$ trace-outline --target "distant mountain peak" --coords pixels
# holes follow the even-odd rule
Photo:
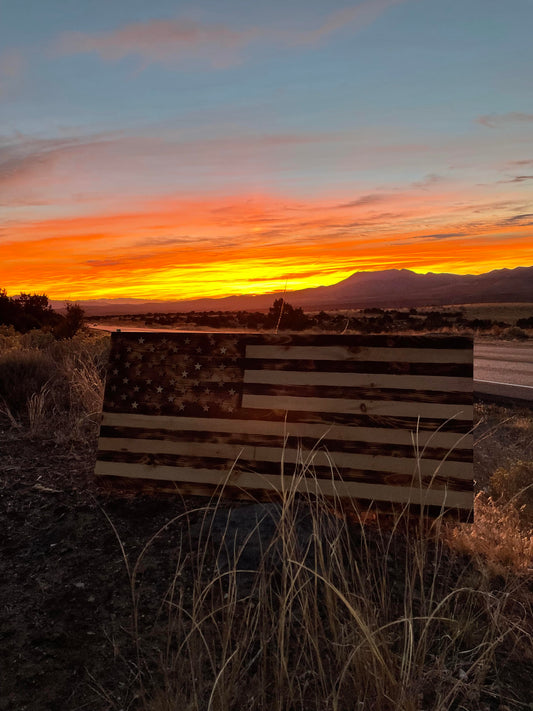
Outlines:
[[[142,299],[103,299],[79,302],[89,315],[135,314],[151,312],[218,311],[249,310],[266,311],[276,298],[284,297],[290,304],[311,310],[362,308],[370,307],[391,308],[450,305],[468,303],[533,302],[533,266],[529,267],[503,268],[477,275],[464,275],[431,272],[421,274],[405,268],[374,271],[357,271],[336,284],[284,293],[280,292],[251,296],[247,295],[177,301],[169,301]],[[51,306],[58,309],[64,308],[64,302],[54,301]]]

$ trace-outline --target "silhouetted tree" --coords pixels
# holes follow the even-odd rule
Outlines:
[[[83,325],[85,313],[83,309],[79,304],[73,303],[68,303],[66,307],[66,313],[62,320],[58,322],[54,330],[55,337],[59,339],[71,338],[80,330]]]
[[[302,330],[308,327],[310,323],[302,308],[293,306],[283,300],[283,297],[275,300],[265,320],[265,328],[277,328],[289,330]]]
[[[68,304],[65,317],[52,309],[47,296],[43,294],[32,294],[22,293],[17,297],[8,297],[5,289],[0,289],[0,324],[13,326],[18,332],[25,333],[34,329],[41,329],[53,333],[56,338],[70,338],[82,327],[84,314],[83,309],[77,304]]]

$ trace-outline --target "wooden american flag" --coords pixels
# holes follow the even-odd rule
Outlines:
[[[408,503],[470,512],[473,506],[472,445],[472,339],[446,336],[330,335],[123,332],[113,334],[96,467],[96,475],[155,479],[216,487],[227,483],[246,490],[282,490],[296,470],[306,472],[298,486],[312,492],[378,502]]]

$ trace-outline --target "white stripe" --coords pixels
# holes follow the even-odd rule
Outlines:
[[[164,429],[179,431],[204,431],[222,433],[241,433],[245,435],[273,435],[283,437],[293,436],[314,438],[318,441],[324,438],[328,440],[355,441],[411,445],[415,441],[421,447],[425,446],[449,448],[471,449],[474,437],[470,434],[462,434],[453,432],[427,431],[412,432],[406,429],[400,429],[372,427],[353,427],[345,425],[335,425],[304,423],[276,422],[265,420],[238,420],[211,418],[194,418],[166,416],[153,416],[137,414],[121,414],[103,412],[102,426],[135,427],[149,430]]]
[[[441,349],[419,348],[359,347],[329,346],[293,346],[271,345],[246,345],[246,358],[293,360],[371,361],[390,362],[435,363],[455,363],[459,364],[472,363],[473,359],[472,349]]]
[[[244,394],[242,404],[244,408],[280,411],[326,412],[330,413],[363,414],[378,416],[406,416],[426,418],[437,418],[446,419],[456,417],[463,419],[471,419],[473,415],[473,407],[466,405],[431,403],[405,402],[378,400],[356,400],[337,398],[324,398],[285,396],[276,396]]]
[[[224,470],[199,469],[97,461],[95,471],[96,475],[117,476],[184,482],[194,484],[210,484],[216,486],[235,486],[245,489],[260,489],[280,492],[292,490],[345,498],[366,499],[395,503],[445,506],[469,510],[473,509],[473,493],[434,489],[423,489],[331,480],[318,480],[314,478],[286,477],[275,475],[261,475],[253,473]]]
[[[492,381],[476,379],[474,383],[485,383],[491,385],[500,385],[515,388],[526,388],[533,389],[533,386],[519,384],[503,382]]]
[[[469,392],[473,390],[472,378],[394,374],[379,374],[301,371],[257,370],[246,370],[244,374],[244,383],[292,385],[325,386],[406,389],[446,392]]]

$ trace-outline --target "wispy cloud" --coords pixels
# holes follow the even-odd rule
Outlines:
[[[336,208],[340,209],[358,207],[371,205],[383,202],[389,199],[386,195],[372,193],[370,194],[364,195],[352,201],[341,203],[335,206]]]
[[[238,28],[220,23],[199,22],[188,19],[168,19],[131,23],[107,32],[91,33],[76,31],[65,32],[54,42],[54,51],[61,54],[95,53],[105,60],[116,61],[128,56],[137,56],[147,63],[159,63],[172,64],[192,58],[218,68],[224,68],[239,60],[239,52],[252,43],[275,44],[293,47],[315,44],[344,28],[355,33],[374,22],[390,8],[407,0],[364,0],[358,4],[330,14],[318,26],[301,29],[291,29],[271,27],[252,27]]]
[[[121,265],[125,262],[122,258],[121,260],[115,259],[89,259],[91,260],[86,260],[85,264],[91,267],[96,268],[103,268]]]
[[[433,173],[427,175],[419,181],[413,182],[412,185],[413,187],[426,190],[437,184],[441,183],[445,180],[443,177]]]
[[[524,160],[518,160],[510,161],[506,164],[509,166],[533,166],[533,159],[522,159]]]
[[[443,233],[427,234],[417,235],[417,239],[436,240],[440,240],[458,237],[463,237],[468,235],[464,232],[454,232],[452,233]]]
[[[512,178],[508,180],[503,180],[497,182],[499,183],[521,183],[533,179],[533,175],[520,175]]]
[[[118,140],[117,135],[105,134],[96,134],[84,136],[49,138],[42,138],[17,133],[11,136],[0,136],[0,186],[2,193],[0,204],[27,204],[31,193],[31,202],[37,200],[32,204],[47,204],[47,199],[41,199],[32,192],[37,183],[49,184],[54,168],[63,161],[75,158],[79,162],[94,154],[96,148],[107,149]]]
[[[218,24],[202,24],[184,19],[170,19],[133,23],[129,24],[112,31],[94,34],[75,31],[64,33],[56,43],[56,50],[63,54],[96,53],[106,60],[118,60],[131,55],[140,56],[145,62],[154,62],[167,63],[193,56],[206,58],[216,65],[222,55],[229,59],[230,53],[245,46],[260,34],[257,28],[239,30]]]
[[[519,122],[524,123],[533,122],[533,114],[520,112],[509,112],[502,114],[492,114],[479,116],[476,120],[479,123],[490,128],[496,128],[507,125],[506,124]]]
[[[361,30],[370,25],[392,6],[405,2],[405,0],[364,0],[357,5],[337,11],[328,16],[320,26],[314,29],[309,29],[280,33],[280,37],[286,40],[287,44],[313,44],[330,35],[342,29],[348,29],[353,32]]]
[[[502,224],[512,224],[529,225],[533,224],[532,219],[533,221],[533,213],[526,213],[515,215],[504,220]]]

